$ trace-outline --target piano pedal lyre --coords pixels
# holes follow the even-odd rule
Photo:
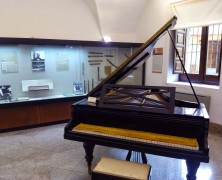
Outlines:
[[[136,162],[140,162],[140,156],[138,155],[141,155],[142,162],[143,164],[147,164],[147,158],[145,154],[146,153],[141,152],[137,152],[133,151],[133,152],[130,150],[129,149],[127,156],[126,155],[126,160],[129,161],[131,160],[132,154],[133,153],[135,163]]]

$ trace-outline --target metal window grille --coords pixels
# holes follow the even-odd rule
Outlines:
[[[217,25],[213,25],[209,26],[208,35],[208,45],[207,56],[206,71],[206,75],[218,75],[219,73],[220,56],[221,44],[222,24],[218,25],[217,23]]]
[[[197,27],[193,28],[188,28],[187,31],[186,48],[186,59],[185,66],[188,73],[193,74],[198,74],[199,72],[200,61],[200,57],[201,41],[202,27]]]

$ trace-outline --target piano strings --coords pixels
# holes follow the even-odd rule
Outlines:
[[[129,89],[120,88],[116,89],[110,89],[110,90],[106,95],[105,98],[106,103],[110,103],[112,104],[119,103],[117,104],[121,103],[123,104],[124,102],[129,105],[133,105],[132,102],[134,102],[138,101],[138,105],[145,105],[145,101],[149,101],[149,106],[155,106],[156,104],[156,108],[159,104],[159,107],[166,107],[166,105],[165,101],[158,96],[160,94],[167,93],[167,91],[152,91],[151,89],[145,90],[141,90],[140,92],[137,88],[137,91],[133,91],[133,89]],[[120,101],[115,101],[115,100],[119,100]],[[107,88],[108,90],[109,90],[109,88]],[[128,101],[133,101],[131,102]]]

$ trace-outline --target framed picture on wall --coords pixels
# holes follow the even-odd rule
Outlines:
[[[31,60],[34,61],[44,61],[45,59],[45,52],[43,51],[31,51]]]
[[[0,57],[1,67],[2,73],[17,73],[18,71],[18,59],[17,52],[15,51],[0,51]]]
[[[45,55],[44,51],[32,51],[31,53],[32,69],[33,71],[37,72],[41,71],[45,71]]]
[[[41,71],[45,71],[45,62],[32,62],[32,70],[34,71],[38,71],[36,72]]]

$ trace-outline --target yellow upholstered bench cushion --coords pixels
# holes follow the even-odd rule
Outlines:
[[[116,159],[105,157],[104,156],[93,170],[92,173],[92,177],[94,177],[94,173],[100,174],[104,174],[104,180],[107,174],[109,176],[118,177],[123,179],[142,180],[146,180],[148,179],[151,168],[152,167],[148,164],[135,163],[133,162]]]

